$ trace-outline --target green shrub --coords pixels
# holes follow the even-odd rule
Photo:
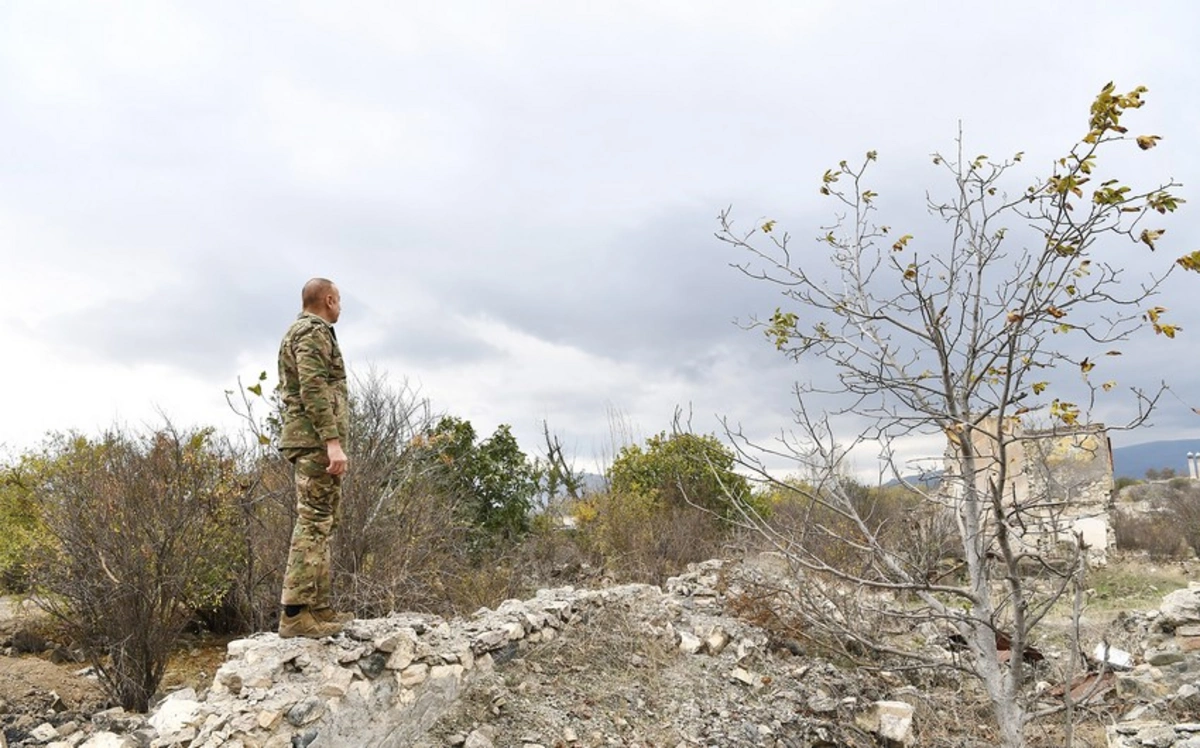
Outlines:
[[[747,479],[734,471],[736,456],[713,436],[679,433],[669,436],[664,432],[647,440],[645,448],[630,444],[621,450],[608,471],[609,482],[613,493],[634,497],[644,497],[653,503],[674,507],[693,506],[726,518],[734,514],[734,500],[745,500],[751,496]]]
[[[23,592],[27,590],[29,582],[29,558],[35,548],[48,542],[33,491],[34,480],[40,466],[37,459],[27,455],[14,465],[0,468],[0,527],[5,528],[0,534],[0,591]]]

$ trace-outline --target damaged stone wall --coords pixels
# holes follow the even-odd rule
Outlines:
[[[1104,563],[1108,549],[1115,545],[1115,537],[1109,515],[1114,495],[1113,461],[1111,445],[1103,424],[1090,424],[1074,428],[1045,431],[1030,431],[1023,435],[1026,473],[1030,498],[1046,497],[1045,506],[1036,511],[1043,529],[1039,541],[1043,547],[1052,542],[1070,542],[1075,534],[1080,535],[1089,548],[1089,557],[1093,563]]]
[[[1018,540],[1033,552],[1052,555],[1059,543],[1072,543],[1075,535],[1080,535],[1089,548],[1089,561],[1094,565],[1102,565],[1115,540],[1109,514],[1114,490],[1112,449],[1103,423],[1025,432],[1019,424],[1003,428],[1003,449],[990,435],[996,433],[995,422],[986,422],[972,436],[972,446],[984,465],[977,478],[977,490],[985,493],[1004,467],[1007,502],[1022,509],[1024,530]],[[962,437],[951,433],[951,444],[947,452],[945,476],[949,493],[961,495],[961,486],[955,484],[956,464],[952,457],[953,441]]]

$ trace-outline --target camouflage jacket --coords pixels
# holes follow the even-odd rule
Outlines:
[[[333,327],[321,317],[306,312],[300,314],[283,337],[278,356],[279,384],[283,410],[283,423],[280,446],[284,449],[302,447],[323,447],[329,439],[346,439],[349,431],[349,406],[346,370]]]

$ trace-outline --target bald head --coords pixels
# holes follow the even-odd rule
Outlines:
[[[306,282],[302,290],[302,302],[304,311],[321,317],[332,324],[336,322],[340,314],[340,293],[336,285],[330,279],[315,277]]]

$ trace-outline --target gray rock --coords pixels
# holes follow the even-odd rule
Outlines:
[[[315,696],[310,696],[295,704],[287,711],[286,718],[293,726],[300,727],[309,724],[322,716],[325,710],[323,702]]]
[[[856,718],[856,723],[864,730],[875,733],[884,739],[907,745],[912,741],[914,708],[909,703],[898,701],[876,701]]]
[[[1141,745],[1147,748],[1171,748],[1175,742],[1176,738],[1176,732],[1173,726],[1165,725],[1149,726],[1139,730],[1136,735],[1136,739]]]
[[[318,731],[314,730],[308,730],[308,731],[294,735],[291,740],[291,746],[294,748],[306,748],[314,742],[318,736]]]
[[[1159,626],[1165,629],[1177,628],[1181,626],[1200,623],[1200,583],[1191,582],[1187,589],[1177,590],[1166,595],[1160,605]]]
[[[832,697],[822,689],[818,689],[807,699],[807,706],[810,711],[816,714],[827,714],[836,711],[838,706],[837,700]]]
[[[1172,648],[1167,649],[1147,651],[1146,662],[1151,665],[1157,667],[1161,667],[1181,662],[1185,660],[1186,656],[1181,652]]]
[[[374,679],[380,676],[385,669],[388,662],[388,655],[382,651],[376,651],[359,661],[359,667],[364,676],[370,679]]]
[[[468,735],[463,745],[466,748],[494,748],[493,737],[493,732],[486,728],[482,728],[473,731]]]
[[[49,723],[42,723],[30,731],[30,735],[39,742],[47,742],[56,737],[57,737],[57,731],[55,727]]]
[[[686,654],[697,654],[701,649],[703,644],[700,638],[689,632],[679,632],[679,650]]]

